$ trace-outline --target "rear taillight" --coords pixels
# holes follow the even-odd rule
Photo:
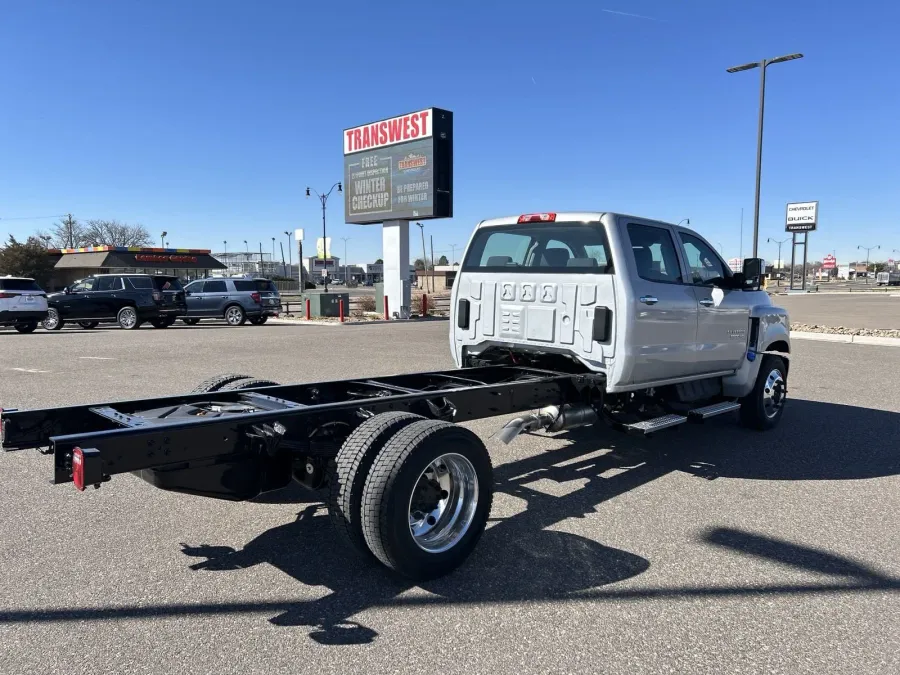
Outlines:
[[[72,460],[72,478],[76,488],[80,491],[84,491],[87,485],[93,485],[98,486],[103,481],[102,464],[99,449],[84,449],[77,447],[73,449]]]
[[[556,213],[540,213],[536,214],[523,214],[518,219],[518,223],[549,222],[555,222],[556,218]]]
[[[0,299],[7,299],[15,297],[17,294],[8,293],[0,292]]]
[[[258,304],[261,303],[261,298],[260,293],[256,292],[252,292],[254,293],[251,293],[251,297],[254,302]]]

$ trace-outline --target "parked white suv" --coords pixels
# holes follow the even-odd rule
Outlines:
[[[47,295],[33,279],[8,276],[0,277],[0,327],[14,327],[19,333],[31,333],[37,328],[38,324],[46,318],[48,311]]]

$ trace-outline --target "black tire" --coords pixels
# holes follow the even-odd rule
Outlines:
[[[363,533],[368,547],[381,562],[394,571],[416,581],[433,579],[447,574],[463,563],[473,550],[485,528],[492,502],[493,473],[490,458],[482,441],[468,429],[443,421],[423,420],[407,426],[390,439],[374,461],[364,486],[361,515]],[[472,507],[471,519],[455,541],[448,542],[446,550],[426,551],[413,536],[410,524],[411,504],[416,486],[432,463],[439,458],[450,455],[463,458],[471,471],[477,490],[470,503]],[[444,511],[437,523],[441,522],[447,514],[456,511],[452,508]]]
[[[263,315],[263,316],[249,318],[249,320],[252,325],[263,325],[268,321],[268,316]]]
[[[362,531],[361,518],[361,506],[365,482],[375,458],[381,451],[389,439],[406,426],[424,418],[418,415],[402,412],[386,412],[369,418],[353,431],[343,444],[336,457],[334,469],[330,476],[328,512],[340,539],[367,558],[371,554]]]
[[[93,329],[99,325],[99,321],[78,321],[78,325],[84,329]]]
[[[264,387],[269,386],[277,386],[280,384],[271,380],[261,379],[247,379],[234,381],[219,388],[218,391],[232,391],[240,389]]]
[[[37,320],[33,320],[29,321],[15,324],[14,328],[18,332],[24,334],[32,333],[37,329],[38,324]]]
[[[223,317],[228,325],[233,326],[239,326],[244,325],[247,319],[246,314],[240,305],[231,305],[225,308]]]
[[[181,320],[187,325],[193,326],[198,324],[200,320],[199,318],[182,318]]]
[[[59,314],[57,309],[50,307],[52,308],[48,308],[48,315],[42,322],[44,329],[50,331],[57,331],[62,329],[65,324],[65,322]]]
[[[777,426],[783,414],[786,396],[787,366],[783,358],[772,355],[764,355],[753,390],[741,400],[740,417],[741,424],[746,427],[758,430],[768,430]]]
[[[135,307],[131,306],[125,306],[120,309],[117,315],[117,322],[120,327],[125,330],[134,330],[140,327],[142,322],[138,319],[137,311]]]
[[[248,380],[253,379],[252,376],[231,373],[214,376],[205,380],[196,386],[190,393],[194,394],[215,392],[219,390],[224,386],[238,380]]]
[[[158,319],[153,319],[149,322],[154,328],[161,329],[168,328],[174,324],[174,319],[168,318],[160,318]]]

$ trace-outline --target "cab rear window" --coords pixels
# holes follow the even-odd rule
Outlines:
[[[0,278],[0,291],[36,291],[40,292],[42,290],[35,281],[28,279],[6,279]]]
[[[545,223],[525,224],[480,229],[475,236],[463,264],[463,271],[472,271],[516,273],[609,274],[613,272],[612,261],[604,229],[600,223],[587,223],[557,222],[550,225]]]
[[[263,279],[259,279],[255,280],[234,280],[235,291],[254,292],[277,292],[277,289],[272,281]]]

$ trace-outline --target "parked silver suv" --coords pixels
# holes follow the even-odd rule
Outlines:
[[[196,325],[201,319],[224,318],[229,325],[236,326],[243,325],[248,319],[252,325],[263,325],[270,316],[277,317],[281,311],[280,295],[274,283],[269,279],[258,277],[242,277],[238,278],[209,278],[192,282],[185,287],[187,306],[187,314],[181,318],[187,325]]]

